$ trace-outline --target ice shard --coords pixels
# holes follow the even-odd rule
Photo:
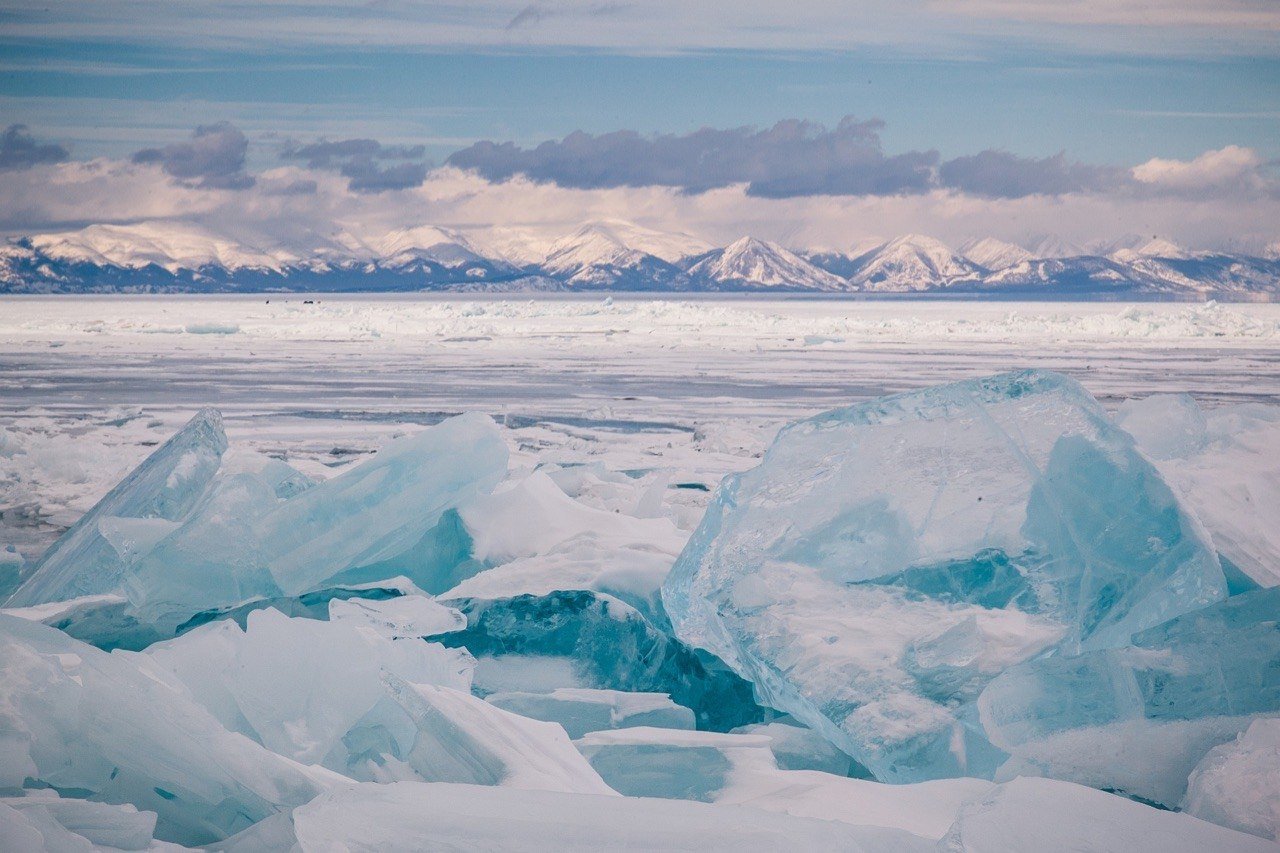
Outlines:
[[[1280,718],[1257,719],[1235,740],[1219,745],[1207,753],[1190,776],[1186,795],[1181,805],[1183,811],[1205,820],[1275,841],[1280,842]]]
[[[118,591],[126,562],[99,528],[113,519],[154,520],[161,523],[179,521],[195,507],[215,475],[228,444],[218,411],[206,407],[140,464],[49,548],[5,605],[12,608]]]
[[[933,388],[831,411],[784,428],[756,469],[727,478],[663,587],[663,599],[680,638],[717,655],[754,685],[761,700],[817,730],[883,780],[900,782],[961,775],[991,776],[1004,757],[971,721],[973,702],[989,680],[1011,666],[1051,652],[1062,654],[1127,645],[1132,634],[1224,598],[1227,582],[1205,535],[1150,463],[1077,382],[1049,372],[1023,371]]]
[[[506,473],[507,449],[492,420],[482,415],[462,415],[388,445],[370,460],[341,475],[280,500],[270,482],[259,476],[242,472],[225,479],[193,514],[130,569],[124,588],[143,620],[172,628],[199,611],[236,604],[247,599],[299,595],[329,584],[371,581],[415,571],[431,573],[433,557],[444,557],[452,569],[457,549],[430,539],[447,514],[474,496],[489,492]],[[408,554],[414,555],[407,568],[396,561]]]
[[[335,774],[298,764],[222,727],[177,681],[135,655],[109,654],[38,623],[0,614],[0,788],[53,789],[69,795],[112,804],[128,804],[157,814],[156,837],[188,845],[205,844],[238,832],[257,821],[306,802],[334,783]]]
[[[1182,798],[1190,772],[1210,748],[1233,739],[1259,717],[1280,714],[1280,587],[1243,594],[1136,634],[1130,646],[1074,656],[1058,655],[1022,664],[999,675],[987,685],[976,705],[980,724],[990,741],[1011,755],[999,777],[1042,775],[1120,791],[1174,808]]]

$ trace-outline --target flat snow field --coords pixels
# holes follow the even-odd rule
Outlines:
[[[255,295],[240,296],[4,297],[0,304],[0,552],[12,544],[28,561],[201,405],[220,408],[236,451],[277,455],[315,476],[331,475],[399,433],[467,409],[499,417],[521,465],[601,463],[608,469],[669,476],[668,502],[686,530],[695,524],[708,493],[725,473],[750,466],[782,422],[869,397],[1027,366],[1069,373],[1107,403],[1158,392],[1188,392],[1206,406],[1245,401],[1280,402],[1280,305],[956,302],[728,298],[688,300],[589,296],[520,298],[425,295]]]

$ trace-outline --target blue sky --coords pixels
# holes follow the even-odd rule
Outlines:
[[[536,226],[551,234],[594,212],[720,239],[744,233],[844,246],[887,228],[936,231],[954,242],[985,228],[1023,241],[1051,231],[1081,239],[1157,230],[1200,245],[1273,242],[1280,192],[1280,3],[1275,0],[800,0],[476,0],[452,3],[353,0],[0,0],[0,232],[158,218],[208,219],[222,228],[261,231],[251,216],[291,217],[290,227],[337,232],[355,216],[387,226],[417,223]],[[455,170],[471,170],[479,184],[458,185]],[[320,142],[362,141],[352,149],[315,147]],[[567,191],[553,201],[542,186]],[[561,210],[554,222],[534,214]]]
[[[724,35],[705,44],[665,36],[655,14],[615,4],[551,4],[471,9],[428,3],[380,15],[359,4],[241,4],[197,21],[146,3],[102,2],[95,17],[80,0],[49,6],[14,4],[7,16],[0,12],[0,104],[8,118],[70,145],[75,156],[123,156],[142,146],[176,140],[196,125],[225,119],[244,129],[251,139],[368,136],[389,142],[423,142],[436,162],[477,138],[533,143],[577,130],[679,133],[702,127],[768,126],[784,117],[834,123],[846,115],[882,119],[887,150],[934,149],[949,157],[993,147],[1040,157],[1062,151],[1087,162],[1132,165],[1154,156],[1185,157],[1228,144],[1246,145],[1275,158],[1280,152],[1280,32],[1252,34],[1225,27],[1076,26],[947,16],[903,4],[903,19],[886,31],[888,15],[877,11],[797,17],[796,32],[766,31],[774,16],[761,14],[754,30],[748,8],[740,25],[749,37]],[[585,19],[612,21],[626,12],[654,27],[654,35],[620,46],[563,10],[579,9]],[[523,29],[564,22],[537,45],[509,26],[523,11],[541,9]],[[332,31],[346,14],[367,23],[369,45]],[[833,38],[819,31],[832,18],[866,40]],[[302,9],[313,17],[316,32],[283,33]],[[232,27],[245,19],[261,21],[260,39]],[[393,24],[406,18],[417,26],[401,37]],[[450,36],[460,16],[471,28]],[[1169,20],[1186,5],[1169,1]]]

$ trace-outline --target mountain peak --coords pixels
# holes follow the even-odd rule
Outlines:
[[[846,281],[824,270],[777,244],[749,236],[745,236],[722,249],[712,252],[690,268],[690,274],[713,287],[777,287],[799,290],[837,291],[847,289]]]
[[[960,253],[966,258],[980,266],[990,270],[998,270],[1008,268],[1033,258],[1032,254],[1020,246],[1006,241],[991,237],[968,241],[960,247]]]

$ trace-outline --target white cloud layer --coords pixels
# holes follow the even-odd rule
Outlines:
[[[170,178],[159,165],[106,160],[60,163],[0,173],[0,228],[12,235],[75,229],[91,223],[125,223],[153,220],[187,220],[250,245],[324,246],[339,240],[377,241],[392,230],[430,225],[462,229],[479,242],[543,245],[588,221],[619,218],[662,231],[686,232],[713,244],[723,244],[747,234],[799,247],[846,250],[874,239],[916,232],[935,236],[955,246],[971,238],[990,236],[1025,244],[1048,234],[1079,244],[1112,240],[1131,234],[1159,235],[1190,248],[1258,249],[1280,238],[1280,194],[1259,176],[1264,165],[1255,152],[1233,146],[1186,161],[1152,160],[1132,170],[1135,183],[1116,191],[991,199],[943,189],[913,195],[765,198],[749,195],[741,184],[693,194],[666,187],[565,188],[517,177],[497,184],[452,168],[433,169],[421,186],[373,194],[351,190],[348,179],[334,170],[290,165],[258,173],[254,185],[237,191]]]

